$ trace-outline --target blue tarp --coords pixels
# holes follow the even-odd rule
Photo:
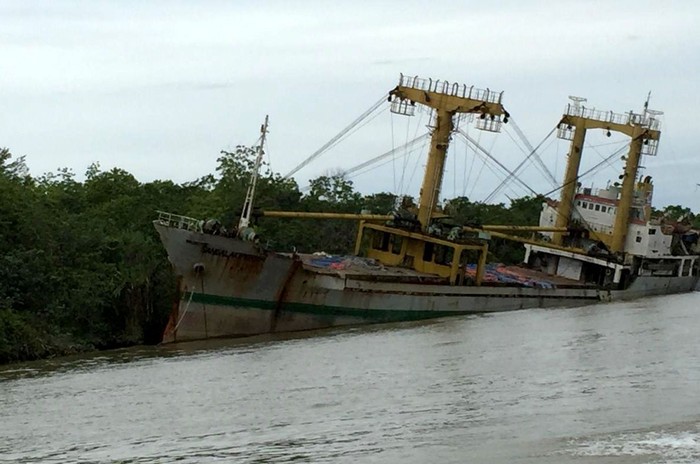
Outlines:
[[[502,264],[487,264],[484,275],[484,281],[487,282],[509,284],[514,284],[525,287],[548,288],[555,288],[552,282],[542,279],[536,279],[531,276],[522,275]],[[470,264],[466,266],[465,274],[470,277],[475,278],[476,274],[476,264]]]

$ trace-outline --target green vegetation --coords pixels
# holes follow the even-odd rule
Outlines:
[[[239,146],[234,152],[221,152],[216,173],[189,183],[177,184],[170,181],[139,182],[129,173],[120,169],[102,171],[97,163],[89,166],[82,182],[67,168],[39,177],[31,177],[22,157],[13,159],[8,149],[0,149],[0,363],[40,358],[93,349],[103,349],[142,343],[158,343],[175,297],[175,280],[163,249],[152,225],[157,209],[199,218],[218,218],[226,227],[236,223],[249,181],[255,149]],[[264,209],[341,212],[358,212],[363,209],[376,213],[387,213],[393,209],[395,197],[387,192],[364,196],[354,190],[352,183],[339,175],[322,176],[312,181],[310,190],[303,194],[294,180],[285,179],[265,167],[258,182],[257,207]],[[331,253],[350,253],[356,232],[348,221],[329,221],[258,218],[258,230],[263,243],[280,250],[323,251]],[[444,208],[459,222],[470,223],[537,224],[541,198],[515,199],[510,206],[473,203],[464,197],[447,201]],[[515,263],[523,252],[518,244],[496,242],[491,246],[494,259]]]

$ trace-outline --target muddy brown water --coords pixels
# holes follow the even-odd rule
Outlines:
[[[285,463],[289,462],[370,463],[566,463],[571,462],[700,463],[700,293],[696,293],[571,309],[535,310],[273,337],[131,349],[0,367],[0,463]]]

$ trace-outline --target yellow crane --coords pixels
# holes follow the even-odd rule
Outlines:
[[[508,114],[502,104],[502,93],[444,81],[405,76],[401,75],[399,85],[390,92],[389,98],[392,102],[392,112],[411,115],[412,109],[417,103],[433,109],[435,113],[435,121],[432,129],[431,144],[419,198],[418,220],[424,232],[427,231],[437,206],[443,178],[445,160],[454,126],[453,117],[460,113],[478,114],[477,128],[495,132],[500,131],[501,122],[507,122]]]
[[[622,183],[612,236],[602,238],[614,253],[620,253],[624,251],[630,213],[638,171],[642,154],[655,154],[660,136],[659,123],[646,108],[643,114],[633,113],[615,113],[611,111],[601,111],[589,108],[582,105],[586,100],[580,97],[570,97],[573,102],[569,104],[558,126],[558,137],[571,141],[566,170],[555,226],[561,228],[570,228],[573,206],[576,193],[583,148],[587,131],[593,129],[606,129],[608,137],[613,131],[630,136],[631,141],[622,178]],[[563,235],[555,232],[552,242],[557,245],[563,245]]]

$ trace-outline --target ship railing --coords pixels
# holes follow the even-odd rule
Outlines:
[[[451,83],[447,81],[427,79],[416,76],[407,76],[401,75],[399,85],[405,87],[413,88],[419,90],[427,91],[465,98],[497,104],[501,104],[503,92],[494,91],[489,89],[482,89],[457,83]]]
[[[659,130],[659,121],[656,119],[646,114],[635,113],[631,111],[628,113],[616,113],[612,111],[603,111],[592,108],[586,108],[585,106],[576,104],[567,104],[566,115],[616,124],[638,126],[655,130]]]
[[[203,221],[198,219],[157,210],[159,216],[157,220],[159,224],[164,226],[182,229],[190,231],[202,233],[202,229]]]

